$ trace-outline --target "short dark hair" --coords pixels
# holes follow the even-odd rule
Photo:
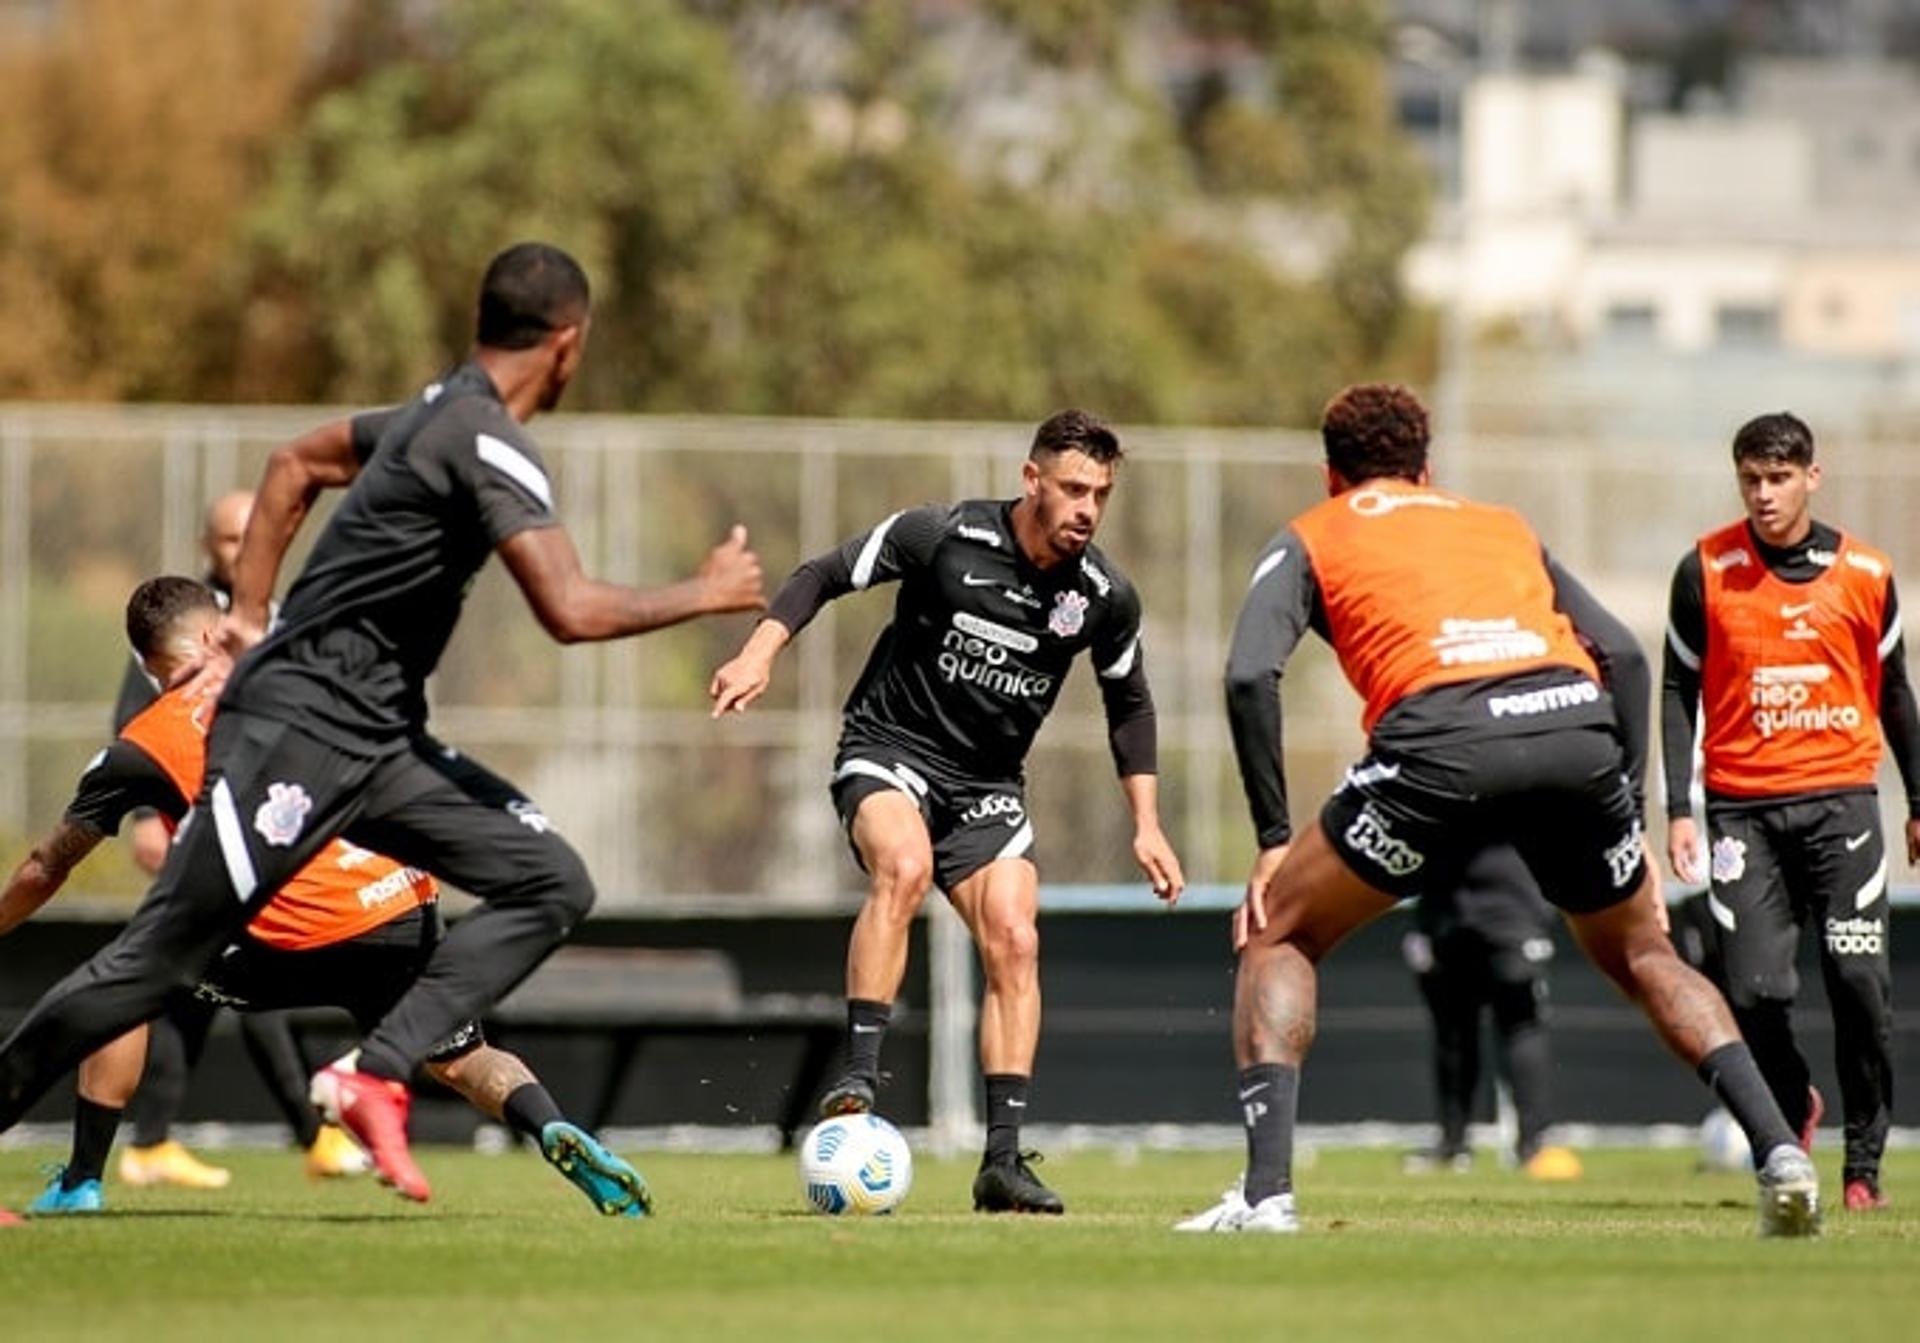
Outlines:
[[[1746,422],[1734,436],[1731,454],[1736,465],[1749,460],[1806,467],[1813,462],[1815,453],[1813,434],[1808,425],[1789,411],[1760,415]]]
[[[489,264],[480,289],[475,337],[479,346],[510,350],[528,349],[540,343],[548,333],[583,321],[591,304],[587,275],[575,260],[561,249],[542,243],[525,241],[500,252]]]
[[[1030,460],[1041,461],[1069,451],[1079,451],[1098,463],[1116,463],[1124,457],[1124,451],[1116,433],[1098,417],[1084,410],[1066,409],[1056,413],[1041,423],[1036,432],[1029,455]]]
[[[201,582],[185,577],[169,575],[150,579],[140,584],[129,597],[125,618],[127,639],[143,662],[158,653],[173,626],[189,613],[208,609],[217,616],[221,608],[213,590]]]
[[[1430,437],[1428,414],[1418,398],[1407,388],[1391,384],[1355,384],[1344,389],[1328,403],[1323,413],[1321,430],[1327,463],[1351,484],[1382,477],[1417,480],[1426,467]]]

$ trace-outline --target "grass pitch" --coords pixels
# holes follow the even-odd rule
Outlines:
[[[414,1208],[369,1182],[311,1187],[293,1155],[229,1154],[235,1183],[217,1194],[132,1190],[109,1183],[109,1214],[0,1229],[0,1339],[15,1340],[411,1339],[740,1338],[1185,1338],[1256,1332],[1292,1340],[1418,1338],[1425,1340],[1688,1338],[1899,1338],[1920,1327],[1920,1156],[1897,1152],[1887,1172],[1895,1207],[1873,1216],[1829,1211],[1827,1236],[1816,1242],[1756,1242],[1748,1180],[1693,1172],[1688,1152],[1590,1152],[1583,1182],[1545,1187],[1490,1167],[1465,1176],[1401,1177],[1392,1152],[1329,1152],[1299,1177],[1304,1234],[1288,1238],[1172,1235],[1171,1221],[1210,1202],[1237,1172],[1237,1154],[1059,1154],[1042,1169],[1072,1209],[1065,1219],[988,1219],[967,1212],[971,1163],[920,1161],[909,1203],[891,1219],[825,1219],[803,1210],[788,1157],[642,1154],[661,1214],[645,1222],[603,1220],[535,1156],[424,1150],[421,1163],[436,1187],[433,1204]],[[18,1209],[39,1189],[44,1152],[0,1152],[0,1204]],[[1835,1159],[1821,1165],[1837,1197]]]

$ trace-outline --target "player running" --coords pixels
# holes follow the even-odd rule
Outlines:
[[[427,734],[425,685],[457,622],[466,590],[495,549],[546,629],[559,641],[612,640],[711,613],[761,607],[762,574],[741,527],[711,552],[694,579],[645,591],[588,579],[556,512],[541,454],[521,424],[556,405],[581,360],[589,322],[588,279],[569,255],[545,244],[524,243],[498,254],[481,284],[474,351],[405,406],[328,424],[279,449],[270,459],[238,561],[225,636],[242,646],[260,637],[278,563],[322,488],[348,487],[289,594],[276,630],[235,667],[208,739],[206,781],[155,885],[124,932],[42,998],[0,1048],[0,1131],[17,1123],[32,1101],[91,1049],[157,1012],[174,984],[198,974],[288,879],[337,836],[433,873],[481,899],[435,949],[424,971],[349,1058],[315,1075],[315,1098],[367,1148],[381,1174],[407,1197],[424,1201],[430,1189],[407,1148],[405,1080],[418,1060],[535,969],[593,905],[594,888],[583,863],[532,800]]]
[[[1645,1012],[1666,1044],[1697,1069],[1747,1131],[1758,1159],[1760,1233],[1805,1236],[1818,1230],[1817,1174],[1772,1097],[1720,994],[1677,956],[1662,927],[1662,909],[1628,773],[1646,757],[1647,663],[1628,632],[1550,558],[1520,516],[1430,487],[1426,411],[1405,388],[1364,384],[1346,389],[1329,404],[1322,425],[1329,499],[1295,518],[1259,557],[1234,635],[1225,678],[1233,738],[1261,849],[1232,927],[1238,963],[1233,1027],[1249,1161],[1241,1184],[1179,1230],[1283,1233],[1298,1230],[1290,1166],[1300,1069],[1314,1037],[1317,963],[1350,932],[1426,886],[1453,885],[1462,862],[1489,842],[1512,842],[1596,966]],[[1369,751],[1297,839],[1288,824],[1278,683],[1286,660],[1309,626],[1326,638],[1363,701]]]
[[[1077,654],[1089,651],[1103,695],[1112,754],[1135,825],[1134,856],[1160,897],[1172,905],[1184,885],[1180,865],[1157,820],[1156,721],[1140,643],[1140,603],[1132,586],[1093,544],[1123,451],[1115,434],[1092,415],[1069,409],[1040,424],[1023,471],[1022,498],[929,505],[901,512],[793,572],[740,652],[713,676],[714,715],[743,710],[765,692],[776,655],[829,600],[885,582],[900,581],[893,622],[877,642],[848,700],[830,791],[871,888],[851,934],[847,961],[848,1071],[822,1098],[822,1115],[872,1110],[878,1083],[880,1047],[905,970],[910,928],[930,884],[938,884],[969,927],[987,979],[980,1016],[980,1056],[987,1098],[986,1150],[972,1190],[976,1211],[1061,1213],[1064,1201],[1037,1178],[1019,1144],[1040,1027],[1035,836],[1025,805],[1023,762]]]
[[[441,936],[432,877],[336,839],[284,885],[192,988],[170,999],[250,1012],[331,1005],[348,1011],[362,1032],[372,1029],[422,970]],[[10,932],[60,890],[72,869],[135,809],[147,809],[171,830],[185,816],[203,778],[207,729],[225,665],[165,692],[130,720],[117,739],[89,762],[62,822],[22,863],[0,895],[0,935]],[[425,1055],[426,1071],[497,1121],[524,1135],[606,1215],[641,1216],[651,1207],[646,1185],[629,1165],[565,1119],[551,1096],[518,1057],[486,1043],[477,1022],[465,1022]],[[72,1156],[27,1211],[39,1215],[98,1212],[106,1205],[100,1180],[121,1109],[140,1080],[144,1045],[138,1029],[82,1063]],[[164,686],[204,664],[225,663],[215,641],[221,610],[211,590],[186,578],[160,577],[138,587],[127,605],[127,635],[145,670]]]
[[[133,1133],[119,1160],[119,1178],[135,1186],[166,1184],[192,1188],[224,1188],[230,1172],[203,1162],[169,1134],[218,1009],[205,1001],[177,998],[167,1012],[139,1030],[146,1031],[146,1068],[127,1110]],[[368,1169],[365,1156],[338,1127],[322,1124],[307,1097],[309,1072],[284,1013],[252,1013],[239,1017],[245,1050],[304,1152],[306,1173],[316,1178],[355,1175]],[[217,497],[205,510],[199,546],[206,562],[203,580],[224,607],[230,601],[233,571],[253,504],[253,492],[239,489]],[[172,826],[144,806],[133,813],[126,840],[136,863],[149,877],[159,874],[170,845]],[[116,735],[160,693],[136,651],[128,659],[111,722]],[[84,1080],[91,1061],[80,1065]]]
[[[1884,729],[1908,794],[1906,859],[1920,864],[1920,715],[1907,674],[1892,564],[1884,553],[1811,517],[1810,498],[1821,482],[1811,430],[1791,413],[1753,418],[1736,433],[1731,451],[1747,517],[1706,535],[1680,560],[1673,579],[1663,678],[1663,752],[1668,797],[1670,862],[1683,881],[1710,879],[1709,910],[1718,924],[1729,1000],[1777,1101],[1809,1149],[1824,1106],[1793,1036],[1789,1015],[1799,988],[1795,962],[1802,924],[1817,920],[1845,1121],[1843,1206],[1860,1212],[1885,1206],[1878,1174],[1890,1124],[1892,1082],[1888,875],[1875,782]],[[1703,707],[1708,872],[1690,800],[1696,723]]]

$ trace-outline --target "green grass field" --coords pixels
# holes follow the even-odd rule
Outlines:
[[[1060,1154],[1043,1169],[1073,1209],[1063,1220],[989,1220],[966,1211],[970,1164],[922,1160],[908,1205],[894,1218],[834,1221],[803,1211],[787,1157],[651,1155],[641,1161],[662,1207],[651,1222],[604,1221],[535,1157],[426,1149],[421,1160],[437,1191],[431,1206],[410,1207],[371,1183],[313,1188],[291,1155],[233,1153],[234,1186],[215,1195],[110,1188],[110,1214],[0,1229],[0,1340],[418,1339],[735,1338],[1174,1338],[1256,1331],[1290,1340],[1416,1338],[1424,1340],[1720,1338],[1875,1340],[1920,1334],[1920,1156],[1898,1152],[1887,1171],[1896,1206],[1871,1217],[1832,1212],[1820,1242],[1756,1242],[1747,1180],[1692,1172],[1687,1152],[1590,1153],[1585,1181],[1543,1187],[1501,1170],[1406,1179],[1391,1152],[1327,1152],[1299,1178],[1305,1229],[1298,1238],[1173,1236],[1170,1221],[1209,1202],[1238,1170],[1235,1154]],[[38,1189],[44,1152],[0,1152],[0,1202],[18,1209]]]

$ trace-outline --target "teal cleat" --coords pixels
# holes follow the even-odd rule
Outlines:
[[[645,1181],[631,1165],[602,1146],[594,1137],[567,1121],[549,1122],[540,1133],[543,1157],[586,1195],[602,1215],[641,1218],[652,1213],[652,1199]]]
[[[64,1187],[65,1168],[55,1168],[47,1187],[27,1208],[27,1213],[32,1216],[95,1214],[104,1211],[105,1201],[101,1182],[98,1178],[85,1180],[71,1188]]]

